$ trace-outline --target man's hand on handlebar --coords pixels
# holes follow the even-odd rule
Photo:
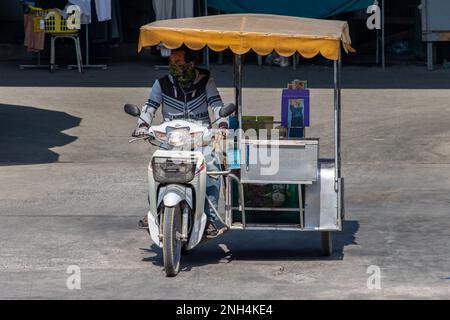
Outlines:
[[[228,124],[226,122],[222,122],[217,126],[219,127],[216,132],[214,136],[214,148],[218,153],[219,151],[220,150],[224,150],[225,146],[224,141],[227,135]]]
[[[219,137],[217,138],[221,139],[224,138],[227,134],[228,125],[227,122],[220,122],[218,126],[219,130],[218,130],[219,135],[218,135]]]
[[[148,129],[149,127],[145,124],[141,124],[140,126],[133,131],[132,136],[137,138],[144,137],[148,135]]]

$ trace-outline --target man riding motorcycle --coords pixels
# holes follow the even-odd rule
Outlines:
[[[218,127],[224,129],[228,128],[227,118],[219,119],[219,111],[224,106],[214,81],[208,70],[200,69],[195,66],[193,53],[188,48],[183,48],[172,50],[169,60],[169,74],[155,81],[152,87],[150,97],[142,108],[141,119],[138,120],[138,126],[131,135],[138,137],[145,135],[160,105],[164,122],[176,119],[192,120],[209,125],[211,121],[208,112],[211,107],[214,116],[218,121]],[[220,177],[207,176],[206,196],[217,209],[221,183]],[[205,157],[208,171],[220,171],[220,161],[210,145],[201,149]],[[206,230],[207,235],[217,235],[218,229],[215,223],[216,217],[214,212],[205,198],[205,213],[208,219]],[[144,228],[148,227],[147,216],[138,222],[140,227]]]

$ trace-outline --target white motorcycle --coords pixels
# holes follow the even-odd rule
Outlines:
[[[148,167],[149,191],[149,211],[147,216],[149,232],[153,242],[163,249],[163,257],[166,276],[175,276],[179,271],[182,250],[189,250],[195,247],[204,237],[204,232],[207,219],[205,212],[205,198],[220,221],[220,216],[213,205],[206,196],[206,183],[207,175],[215,176],[229,174],[225,171],[213,171],[207,172],[205,158],[201,151],[194,151],[199,147],[210,144],[213,140],[213,134],[210,126],[184,120],[172,120],[149,128],[147,134],[143,137],[131,139],[130,143],[141,140],[147,140],[152,144],[162,148],[154,152]],[[140,109],[134,105],[127,104],[123,107],[126,113],[135,117],[140,117]],[[219,116],[223,118],[232,114],[235,110],[233,103],[221,108]],[[226,231],[221,228],[220,232]]]

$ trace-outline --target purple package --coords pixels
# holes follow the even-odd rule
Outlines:
[[[281,122],[282,126],[289,128],[294,127],[306,127],[310,125],[310,116],[309,109],[310,95],[308,89],[283,89],[282,94],[282,99]]]

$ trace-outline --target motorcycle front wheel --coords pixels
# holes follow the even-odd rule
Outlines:
[[[179,271],[180,265],[182,245],[181,239],[179,237],[182,233],[182,226],[181,209],[179,204],[173,207],[164,207],[163,216],[163,254],[164,264],[166,276],[171,277],[176,276]]]

